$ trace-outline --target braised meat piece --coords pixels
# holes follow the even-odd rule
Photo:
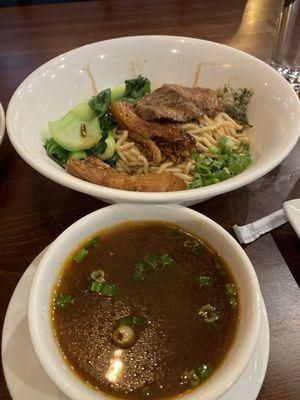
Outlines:
[[[180,155],[192,149],[195,145],[195,138],[175,124],[165,123],[149,122],[144,120],[136,114],[131,104],[121,101],[116,101],[111,104],[110,110],[112,115],[118,124],[119,128],[128,130],[129,137],[133,140],[147,145],[147,141],[151,140],[157,144],[162,151],[169,154],[175,154]]]
[[[142,118],[149,121],[160,119],[165,119],[180,122],[187,122],[194,119],[198,119],[205,115],[212,118],[218,110],[218,103],[215,91],[210,89],[197,87],[195,88],[189,88],[174,84],[166,84],[145,96],[137,102],[135,112]]]
[[[161,174],[157,174],[153,173],[129,175],[121,173],[96,157],[90,156],[83,160],[79,160],[71,159],[67,161],[66,168],[67,172],[74,176],[92,183],[108,187],[132,191],[151,192],[167,192],[171,191],[184,190],[186,186],[183,180],[177,177],[169,171]]]

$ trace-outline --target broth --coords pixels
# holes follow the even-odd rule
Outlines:
[[[87,383],[107,394],[122,398],[135,399],[147,398],[158,399],[179,395],[199,385],[220,366],[233,341],[238,323],[238,296],[233,278],[223,260],[207,243],[176,226],[161,222],[127,222],[100,232],[69,256],[62,268],[57,284],[54,289],[51,309],[54,331],[59,347],[70,367]]]

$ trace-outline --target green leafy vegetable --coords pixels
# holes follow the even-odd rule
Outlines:
[[[247,115],[247,111],[249,103],[253,94],[253,91],[246,88],[233,89],[230,85],[227,84],[217,90],[218,104],[219,104],[220,110],[226,113],[240,124],[246,126],[244,127],[250,126],[248,120]]]
[[[49,138],[46,142],[44,146],[48,156],[59,165],[64,168],[67,161],[68,155],[68,153],[64,148],[57,144],[53,138]]]
[[[94,110],[98,118],[101,119],[107,112],[110,104],[111,96],[111,89],[106,89],[102,91],[97,95],[91,98],[88,103],[90,107]]]
[[[144,97],[145,94],[150,92],[150,86],[151,88],[150,82],[148,79],[140,75],[135,79],[125,81],[126,88],[124,93],[121,99],[128,102],[133,103],[137,102],[140,98]]]
[[[64,309],[70,306],[73,300],[71,295],[69,294],[61,294],[56,297],[54,302],[55,308],[62,309]]]
[[[147,325],[148,324],[148,320],[147,319],[143,317],[130,316],[126,316],[119,319],[115,322],[115,326],[117,327],[118,326],[124,325],[128,326],[132,328],[137,327],[142,327]]]
[[[196,278],[197,285],[198,284],[201,288],[204,287],[208,287],[212,286],[213,282],[212,278],[208,276],[202,275]]]
[[[119,158],[119,156],[117,152],[115,152],[112,157],[104,161],[112,167],[114,167],[116,163]]]
[[[99,122],[101,131],[102,131],[104,138],[106,138],[109,131],[113,130],[117,125],[112,116],[108,113],[106,113],[100,120]]]
[[[85,248],[80,248],[82,249],[78,250],[76,254],[74,255],[73,260],[77,262],[78,263],[79,263],[85,259],[87,257],[89,253],[88,252]]]
[[[58,120],[48,122],[49,130],[53,139],[61,146],[66,150],[72,152],[90,149],[92,147],[101,139],[101,134],[98,117],[95,117],[90,120],[86,121],[81,120],[75,115],[73,111],[70,111],[64,116]]]
[[[86,158],[86,152],[82,150],[83,151],[79,151],[69,152],[68,155],[68,159],[71,159],[78,160]]]
[[[136,281],[143,281],[152,279],[156,277],[158,273],[174,265],[174,261],[168,254],[158,255],[154,253],[150,253],[145,256],[143,260],[137,263],[133,268],[133,276]]]
[[[100,158],[100,157],[106,150],[107,146],[104,138],[100,138],[102,139],[94,146],[90,149],[85,152],[89,155],[91,155]]]

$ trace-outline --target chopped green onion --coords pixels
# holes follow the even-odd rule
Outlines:
[[[216,255],[212,256],[212,261],[213,265],[218,271],[222,276],[225,276],[225,273],[221,265],[221,261],[219,256],[214,256]]]
[[[238,303],[237,302],[237,297],[236,299],[237,293],[237,291],[234,283],[228,283],[225,285],[225,289],[229,304],[231,308],[232,309],[236,309]]]
[[[163,254],[161,257],[160,261],[162,265],[164,268],[170,266],[174,264],[174,260],[167,254]]]
[[[99,283],[103,283],[105,280],[105,272],[101,269],[99,269],[94,271],[90,274],[92,280]]]
[[[181,239],[182,237],[182,232],[177,228],[171,228],[166,231],[164,236],[166,240],[171,241],[177,241]]]
[[[174,265],[174,261],[168,254],[158,255],[154,253],[150,253],[145,256],[143,260],[137,263],[133,268],[133,276],[136,281],[142,281],[151,279],[155,277],[159,272],[164,270],[169,267]]]
[[[153,253],[150,253],[146,255],[143,261],[143,262],[151,267],[155,268],[157,265],[159,261],[159,256]]]
[[[117,291],[117,285],[113,283],[105,283],[101,284],[103,285],[102,289],[101,294],[108,297],[112,297],[116,295]]]
[[[117,327],[116,327],[114,331],[113,330],[112,338],[116,345],[122,348],[127,348],[131,347],[134,343],[136,339],[136,336],[134,330],[130,327],[125,325],[121,325]]]
[[[116,295],[117,289],[117,285],[113,283],[99,282],[93,281],[91,285],[91,291],[95,292],[108,297],[112,297]]]
[[[209,303],[204,306],[202,306],[198,312],[199,315],[208,323],[212,323],[216,322],[219,318],[219,315],[217,311],[216,312],[216,308]]]
[[[204,380],[207,379],[212,372],[213,370],[210,364],[202,364],[196,369],[196,373],[200,380]]]
[[[115,326],[119,326],[124,325],[131,327],[131,328],[136,327],[141,327],[147,325],[149,321],[146,318],[142,317],[131,316],[127,316],[119,319],[115,322]]]
[[[229,297],[236,296],[237,292],[236,289],[235,284],[231,283],[227,283],[225,286],[226,291],[226,295]]]
[[[100,237],[98,236],[92,239],[89,239],[85,246],[86,250],[87,249],[93,246],[96,248],[99,248],[100,244]]]
[[[103,283],[98,282],[94,281],[93,281],[91,285],[91,291],[98,293],[102,293],[102,291]]]
[[[228,179],[244,171],[251,163],[251,156],[249,150],[249,145],[241,143],[237,147],[235,144],[229,137],[222,135],[219,139],[217,145],[209,146],[209,151],[214,154],[214,158],[205,156],[203,154],[193,155],[195,162],[193,180],[187,186],[188,189],[192,189],[215,184]]]
[[[187,372],[185,377],[187,382],[188,383],[193,387],[195,387],[199,385],[200,383],[199,377],[197,375],[196,370],[193,369]]]
[[[69,294],[61,294],[56,297],[54,302],[55,308],[62,309],[64,309],[70,306],[73,300],[71,295]]]
[[[201,177],[197,179],[196,179],[187,185],[188,190],[189,189],[193,189],[196,188],[201,187],[203,186],[203,182]]]
[[[84,248],[82,248],[74,255],[73,260],[77,262],[78,263],[79,263],[85,259],[88,255],[89,254],[87,250]]]
[[[207,287],[212,286],[213,281],[211,277],[203,275],[200,276],[196,278],[197,284],[201,287]]]
[[[238,303],[237,302],[236,298],[234,297],[230,297],[228,300],[229,304],[231,308],[232,309],[236,309]]]
[[[147,386],[143,388],[141,392],[140,398],[143,400],[145,400],[151,398],[152,394],[152,393],[149,387]]]
[[[215,154],[219,153],[220,149],[213,145],[211,146],[209,146],[208,150],[210,150],[208,151],[212,153]]]
[[[202,247],[201,247],[200,243],[194,240],[185,240],[183,244],[186,249],[193,253],[197,255],[201,255],[202,251]]]
[[[202,364],[198,367],[187,372],[184,377],[186,381],[189,385],[193,387],[197,387],[201,382],[209,377],[213,371],[213,370],[212,366],[208,363],[206,364]]]

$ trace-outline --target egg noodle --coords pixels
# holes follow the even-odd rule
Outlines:
[[[150,172],[160,174],[163,172],[171,172],[189,184],[193,179],[193,173],[195,165],[195,161],[189,157],[185,159],[175,158],[169,159],[162,155],[158,147],[153,142],[151,150],[152,154],[151,160],[148,160],[147,155],[140,145],[128,138],[128,131],[116,130],[114,134],[116,141],[116,148],[119,158],[116,164],[116,169],[121,172],[129,174],[145,174]],[[223,112],[219,112],[214,118],[210,118],[205,115],[199,120],[199,123],[190,123],[182,124],[181,128],[193,136],[196,141],[196,151],[205,155],[205,156],[214,158],[215,154],[210,151],[210,146],[218,146],[218,141],[221,136],[227,136],[233,143],[233,148],[238,148],[242,143],[249,144],[249,138],[247,133],[243,131],[243,126],[234,121],[229,115]]]

